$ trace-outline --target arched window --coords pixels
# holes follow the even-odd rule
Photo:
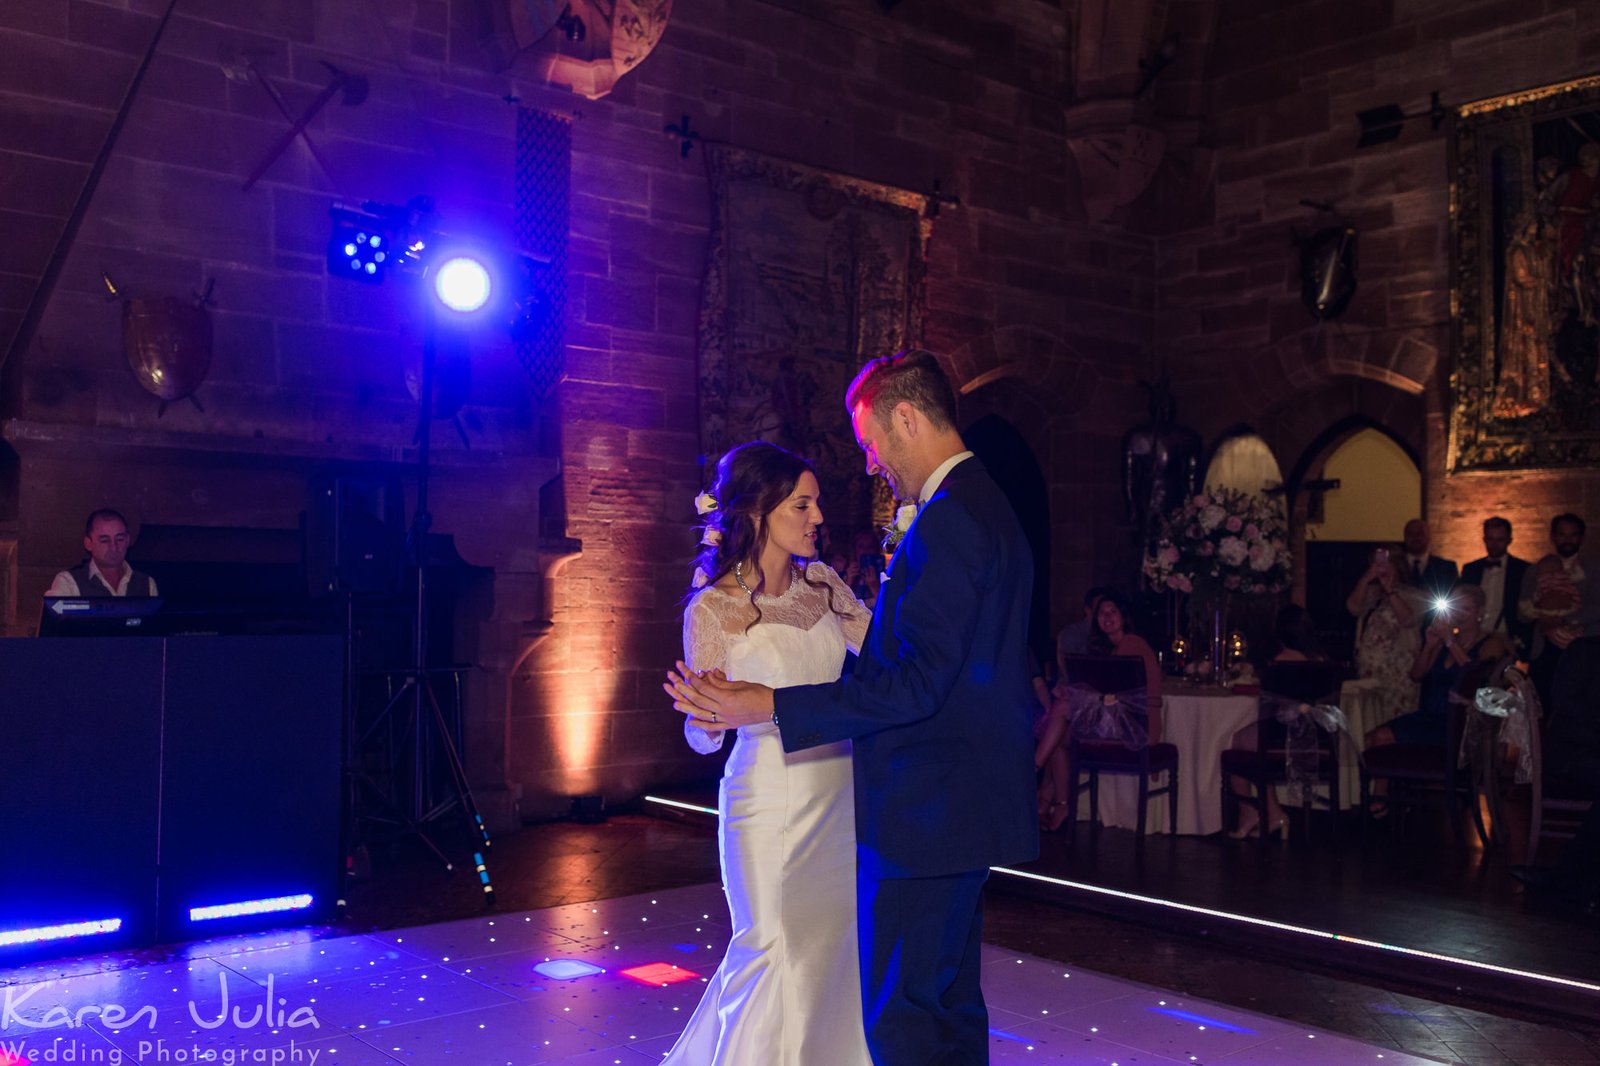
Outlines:
[[[1204,484],[1207,489],[1225,488],[1257,496],[1282,489],[1283,477],[1278,463],[1264,439],[1254,432],[1245,432],[1226,439],[1219,444],[1206,470]]]

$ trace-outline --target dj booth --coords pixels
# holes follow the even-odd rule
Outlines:
[[[153,635],[48,637],[0,642],[0,967],[24,954],[76,954],[161,942],[189,940],[271,925],[321,920],[332,913],[340,887],[340,757],[344,676],[343,638],[324,634],[160,635],[160,625],[128,607],[139,621],[120,630]]]

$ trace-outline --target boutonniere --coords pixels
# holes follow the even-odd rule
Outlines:
[[[884,527],[883,549],[887,552],[895,551],[916,517],[919,508],[913,503],[907,503],[899,506],[890,525]]]

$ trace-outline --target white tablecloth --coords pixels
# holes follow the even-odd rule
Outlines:
[[[1222,830],[1220,756],[1240,729],[1257,721],[1259,700],[1254,696],[1236,695],[1226,690],[1183,686],[1168,691],[1163,698],[1164,739],[1179,749],[1178,834],[1209,835]],[[1138,792],[1136,776],[1100,774],[1100,812],[1102,825],[1133,829],[1136,825]],[[1150,801],[1146,832],[1167,832],[1168,797],[1162,796]],[[1088,817],[1086,793],[1080,804],[1080,816]],[[1166,774],[1156,775],[1152,787],[1164,786]]]

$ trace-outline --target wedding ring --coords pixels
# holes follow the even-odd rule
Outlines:
[[[717,712],[713,710],[711,713],[711,719],[710,719],[713,724],[717,724],[719,720]]]

